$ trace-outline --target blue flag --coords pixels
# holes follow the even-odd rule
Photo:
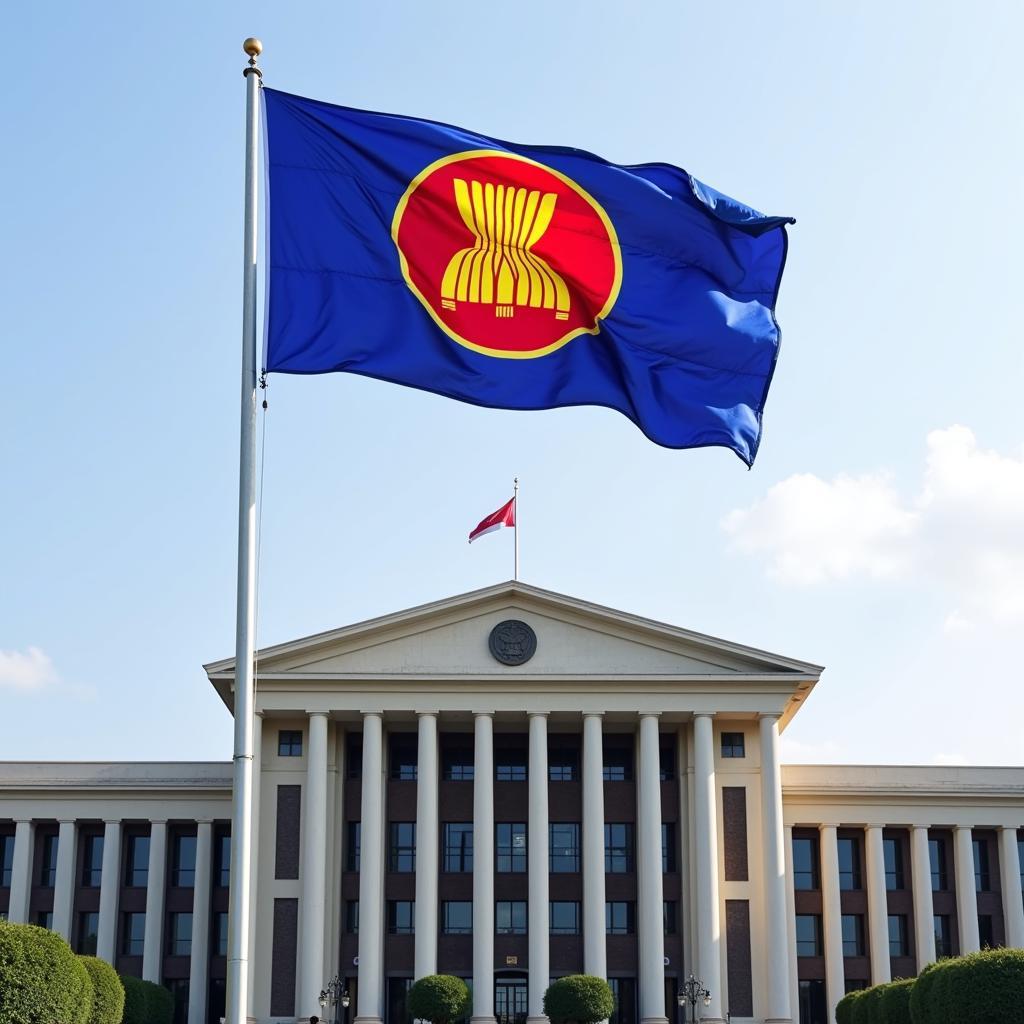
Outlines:
[[[348,109],[264,88],[269,194],[266,371],[303,374],[339,371],[365,375],[488,407],[527,410],[579,405],[603,405],[627,415],[654,442],[672,448],[724,445],[752,465],[761,437],[763,408],[780,346],[774,310],[786,254],[786,217],[767,217],[701,183],[679,167],[659,163],[619,166],[577,149],[516,145],[431,121]]]

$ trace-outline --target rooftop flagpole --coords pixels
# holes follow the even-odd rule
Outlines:
[[[518,492],[519,486],[518,477],[514,477],[514,494],[513,498],[514,502],[514,565],[514,581],[518,581],[519,575],[519,536],[518,527],[519,521]]]
[[[233,787],[226,1024],[246,1024],[248,1014],[249,964],[249,934],[251,876],[255,612],[256,506],[257,333],[256,328],[257,280],[257,213],[260,87],[262,74],[256,63],[263,46],[257,38],[246,38],[242,48],[250,58],[243,72],[246,83],[246,140],[245,144],[243,290],[238,547],[234,709]]]

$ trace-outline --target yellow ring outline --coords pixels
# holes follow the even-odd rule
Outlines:
[[[555,351],[582,334],[598,334],[601,322],[615,305],[621,285],[622,273],[621,253],[616,232],[610,219],[601,205],[585,190],[574,181],[554,168],[520,155],[492,149],[478,149],[459,153],[440,158],[429,165],[412,180],[396,206],[392,224],[391,236],[398,252],[403,276],[408,286],[420,301],[441,330],[460,345],[482,354],[498,358],[527,359],[540,357]],[[614,276],[607,301],[595,318],[597,322],[593,327],[578,327],[544,348],[527,351],[502,351],[478,345],[459,335],[445,323],[414,283],[410,275],[407,260],[398,243],[398,233],[406,207],[411,197],[422,182],[441,167],[473,158],[495,156],[518,161],[543,169],[577,192],[596,212],[607,231],[614,262]]]

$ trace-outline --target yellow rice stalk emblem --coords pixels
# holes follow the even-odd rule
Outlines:
[[[458,302],[494,304],[496,317],[512,318],[516,306],[553,309],[557,320],[567,320],[570,307],[569,293],[563,278],[532,250],[549,226],[554,212],[557,195],[536,190],[454,179],[455,200],[462,219],[474,238],[474,244],[457,252],[448,263],[441,285],[442,308],[454,310]]]

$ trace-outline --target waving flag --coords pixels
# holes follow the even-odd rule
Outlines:
[[[774,309],[786,255],[786,218],[765,216],[711,189],[680,168],[664,164],[616,165],[581,150],[511,144],[441,123],[343,108],[264,88],[269,179],[268,304],[264,369],[299,375],[340,371],[375,377],[488,407],[528,410],[587,404],[610,407],[629,417],[656,443],[670,447],[726,446],[751,465],[761,438],[762,414],[780,343]]]
[[[515,512],[516,498],[514,497],[498,510],[484,518],[469,534],[469,544],[484,535],[505,527],[515,528],[516,524]]]

